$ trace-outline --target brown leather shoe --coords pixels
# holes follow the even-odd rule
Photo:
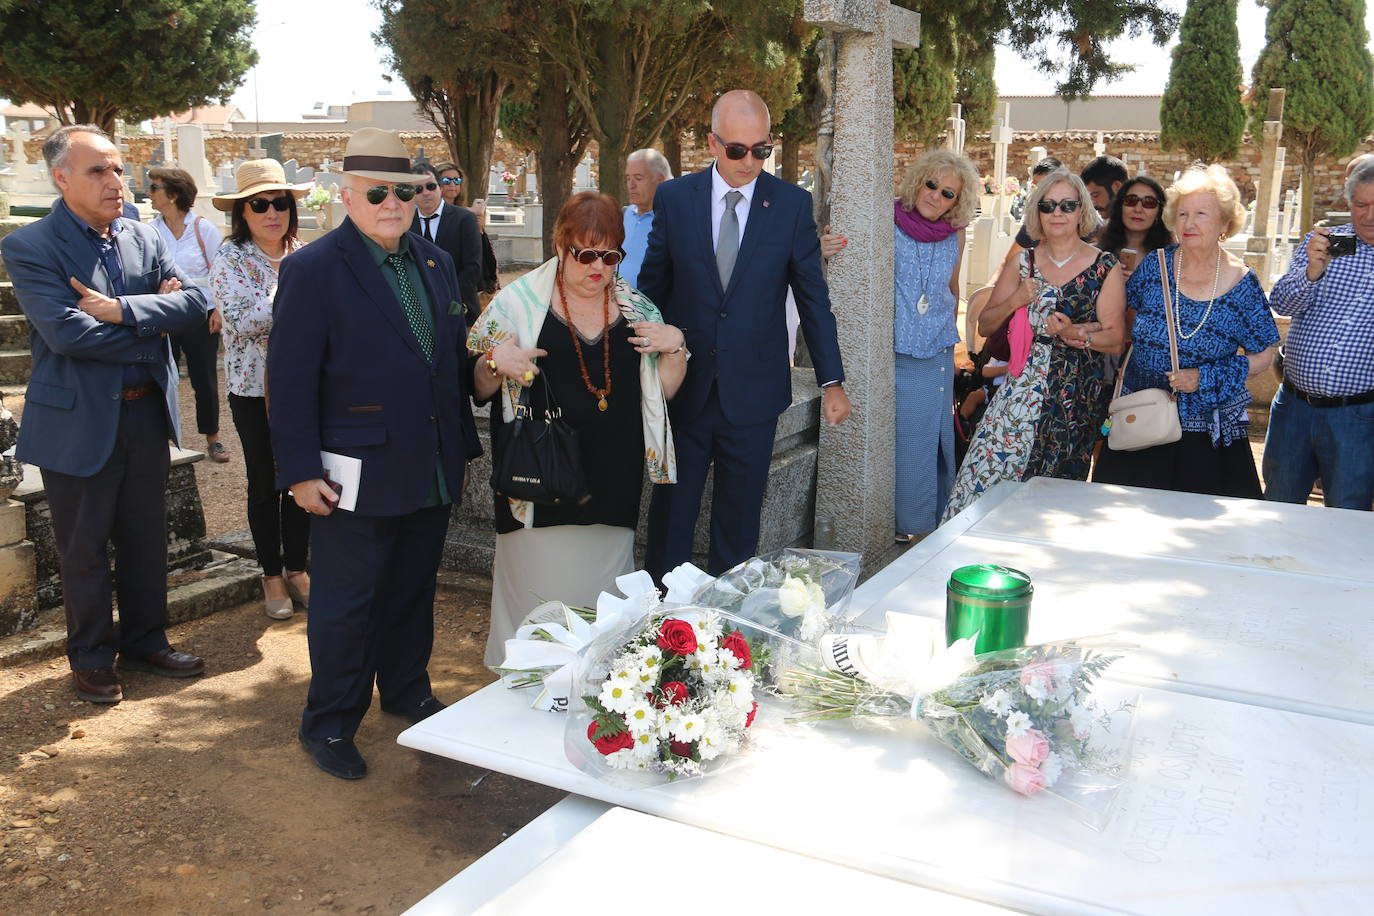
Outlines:
[[[168,647],[154,654],[140,658],[121,655],[118,662],[119,667],[124,670],[142,671],[165,677],[182,678],[198,676],[204,673],[204,661],[199,657],[180,652]]]
[[[122,699],[122,689],[115,671],[112,667],[72,671],[76,695],[82,700],[95,703],[112,704],[119,703]]]

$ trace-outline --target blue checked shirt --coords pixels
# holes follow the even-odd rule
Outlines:
[[[1275,284],[1269,300],[1273,312],[1293,319],[1284,347],[1284,373],[1291,383],[1305,393],[1323,397],[1349,396],[1374,391],[1374,247],[1357,238],[1355,254],[1330,260],[1325,274],[1315,282],[1307,281],[1307,243],[1310,233],[1295,252],[1288,272]],[[1352,235],[1353,224],[1331,228],[1331,235]]]

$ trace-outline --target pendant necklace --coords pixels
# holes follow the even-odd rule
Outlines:
[[[1045,252],[1046,257],[1058,268],[1062,269],[1075,257],[1081,244],[1075,247],[1068,256],[1061,260],[1054,257],[1046,245]]]
[[[1173,303],[1175,322],[1179,338],[1186,340],[1190,339],[1200,331],[1208,319],[1217,296],[1222,256],[1220,247],[1218,245],[1214,282],[1211,296],[1201,320],[1191,332],[1185,334],[1182,329],[1180,300],[1181,272],[1181,246],[1175,250],[1174,266],[1175,280],[1173,294]]]
[[[565,292],[561,268],[556,275],[558,291],[563,308],[563,312],[577,358],[582,379],[586,388],[597,400],[598,410],[603,412],[608,409],[608,398],[611,392],[610,352],[609,331],[611,317],[610,312],[610,286],[604,287],[603,314],[603,330],[601,339],[603,352],[603,371],[604,389],[599,389],[591,384],[582,349],[570,311],[568,299]]]

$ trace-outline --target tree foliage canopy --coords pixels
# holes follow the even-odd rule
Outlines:
[[[108,5],[71,0],[46,0],[9,6],[0,0],[0,93],[16,103],[35,102],[55,112],[63,123],[95,123],[113,132],[115,118],[136,121],[186,110],[196,106],[226,102],[258,58],[250,37],[256,16],[254,0],[145,0],[121,5],[117,15],[112,15]]]
[[[1169,80],[1162,97],[1160,109],[1161,145],[1165,151],[1180,147],[1195,158],[1208,163],[1235,157],[1245,129],[1246,116],[1240,94],[1242,71],[1239,58],[1239,39],[1236,17],[1238,0],[1190,0],[1181,25],[1179,43],[1173,51]]]
[[[1255,123],[1263,122],[1269,88],[1285,88],[1284,143],[1299,153],[1304,176],[1303,228],[1311,224],[1311,196],[1314,164],[1319,156],[1343,156],[1355,149],[1374,125],[1374,67],[1369,50],[1364,0],[1270,0],[1266,28],[1266,43],[1252,70],[1251,110]]]

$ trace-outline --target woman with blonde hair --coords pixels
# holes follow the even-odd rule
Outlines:
[[[1122,284],[1116,256],[1082,241],[1101,225],[1085,183],[1065,169],[1046,175],[1026,203],[1025,229],[1040,244],[1004,267],[978,323],[980,333],[990,334],[1010,317],[1011,357],[1008,380],[980,424],[960,469],[944,517],[952,517],[997,483],[1040,476],[1086,480],[1110,392],[1104,369],[1104,353],[1119,353],[1124,336],[1124,305],[1121,298],[1098,297],[1106,286]]]
[[[1237,256],[1221,248],[1221,241],[1242,229],[1245,213],[1238,189],[1224,167],[1191,168],[1167,191],[1163,219],[1179,242],[1146,255],[1123,288],[1105,289],[1102,300],[1122,301],[1136,310],[1132,349],[1123,371],[1121,395],[1156,387],[1175,394],[1183,436],[1179,441],[1136,451],[1102,450],[1094,476],[1095,481],[1225,496],[1262,498],[1248,436],[1248,379],[1270,367],[1279,336],[1264,293],[1254,272]],[[1166,309],[1174,319],[1179,371],[1172,370]],[[1167,294],[1161,276],[1161,258],[1168,281]]]
[[[954,376],[954,346],[959,340],[956,319],[959,297],[958,279],[967,223],[971,222],[977,203],[979,175],[967,157],[945,150],[928,151],[909,168],[894,208],[896,435],[896,535],[898,542],[909,543],[914,535],[928,533],[938,525],[956,470],[951,404]]]

